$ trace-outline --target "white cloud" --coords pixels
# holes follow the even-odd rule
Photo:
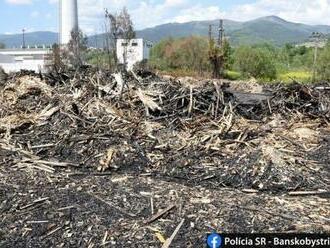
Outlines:
[[[25,33],[35,32],[37,30],[35,28],[27,27],[23,28],[22,31],[23,29]]]
[[[175,21],[175,16],[178,11],[188,8],[192,5],[190,0],[164,0],[160,1],[150,0],[137,1],[133,0],[78,0],[80,23],[83,30],[89,32],[99,32],[103,28],[105,20],[104,19],[104,9],[107,8],[112,13],[117,13],[125,6],[127,7],[134,23],[136,29],[151,27],[156,25]],[[94,24],[95,28],[92,28]]]
[[[104,8],[108,8],[112,12],[118,12],[122,7],[127,6],[134,22],[138,29],[169,22],[184,22],[196,20],[207,20],[219,18],[225,18],[245,21],[268,15],[277,15],[290,21],[307,23],[312,24],[330,24],[330,0],[275,0],[255,0],[254,2],[235,6],[231,9],[225,11],[221,9],[221,1],[214,0],[214,3],[205,4],[202,0],[191,1],[193,0],[97,0],[78,0],[80,21],[83,28],[94,32],[100,29],[101,23],[104,23]],[[39,0],[4,0],[9,4],[31,4]],[[51,4],[57,4],[59,0],[46,0]]]
[[[6,0],[7,3],[17,5],[31,4],[32,2],[32,0]]]
[[[187,2],[187,0],[166,0],[164,4],[164,6],[169,7],[179,7],[186,4]]]
[[[137,29],[155,26],[161,24],[171,22],[186,22],[196,20],[210,20],[220,18],[224,18],[244,21],[270,15],[276,15],[289,21],[306,23],[311,24],[330,24],[330,0],[290,0],[257,0],[253,3],[234,6],[232,9],[224,11],[218,1],[214,1],[214,4],[204,4],[203,1],[179,0],[164,0],[160,1],[150,0],[144,0],[140,1],[132,0],[78,0],[79,6],[79,16],[82,29],[86,32],[102,32],[104,21],[104,8],[108,8],[109,12],[118,12],[123,6],[127,6]],[[53,2],[58,0],[48,0]]]
[[[194,21],[207,20],[211,20],[223,18],[224,14],[225,13],[221,11],[219,7],[215,6],[204,7],[197,5],[190,8],[182,10],[174,19],[175,22],[183,23],[184,22],[188,22],[194,20]]]
[[[263,16],[272,15],[276,15],[289,21],[306,23],[311,24],[330,24],[330,0],[294,0],[290,1],[284,0],[259,0],[254,3],[250,4],[244,4],[236,7],[226,13],[224,17],[236,20],[240,20],[244,21],[249,20]]]
[[[221,1],[215,0],[211,3],[206,4],[203,0],[106,0],[78,0],[79,12],[79,21],[82,29],[89,34],[103,32],[105,20],[104,17],[104,9],[106,8],[113,13],[117,13],[126,5],[133,20],[136,29],[140,29],[148,27],[152,27],[160,24],[172,22],[187,22],[197,20],[209,20],[221,18],[244,21],[270,15],[276,15],[289,21],[306,23],[311,24],[330,24],[330,0],[275,0],[255,0],[254,2],[240,5],[235,5],[230,9],[223,10]],[[9,4],[37,4],[37,1],[46,1],[44,0],[4,0]],[[55,18],[48,14],[38,13],[37,10],[29,14],[33,17],[47,16],[45,18]],[[46,0],[49,4],[53,4],[55,8],[59,0]]]

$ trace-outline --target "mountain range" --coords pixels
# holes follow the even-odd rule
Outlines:
[[[50,45],[57,42],[58,38],[58,34],[54,32],[42,31],[37,32],[25,33],[25,37],[26,45],[31,45],[29,46],[38,45]],[[9,34],[11,35],[5,34],[0,34],[0,43],[1,43],[5,44],[6,48],[21,47],[22,45],[23,35],[21,34]]]
[[[267,42],[275,45],[280,46],[286,43],[302,43],[306,41],[313,32],[321,32],[325,34],[330,34],[330,26],[324,25],[310,25],[290,22],[276,16],[268,16],[249,21],[243,22],[228,20],[224,20],[224,25],[226,37],[228,37],[231,43],[235,45],[240,44],[253,44]],[[207,36],[209,29],[209,25],[215,25],[214,32],[215,35],[219,22],[218,20],[213,20],[209,21],[196,21],[184,23],[169,23],[137,31],[137,36],[155,42],[168,37],[178,38],[192,35]],[[53,32],[34,32],[25,34],[26,45],[45,44],[52,44],[57,42],[58,34]],[[22,43],[22,34],[16,34],[12,35],[0,35],[0,42],[5,44],[8,47],[19,47]],[[89,37],[89,45],[96,47],[103,47],[105,34],[100,34]]]

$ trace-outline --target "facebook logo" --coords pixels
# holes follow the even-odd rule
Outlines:
[[[207,239],[207,243],[209,248],[217,248],[221,247],[222,241],[222,239],[220,235],[215,233],[208,235]]]

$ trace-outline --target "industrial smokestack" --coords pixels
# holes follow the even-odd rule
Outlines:
[[[78,31],[79,27],[78,26],[78,13],[77,0],[60,0],[59,11],[60,18],[59,16],[60,24],[59,41],[61,45],[65,45],[68,44],[71,38],[71,32],[74,31]]]

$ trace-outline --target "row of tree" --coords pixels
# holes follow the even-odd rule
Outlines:
[[[325,80],[330,81],[330,41],[329,41],[324,49],[322,50],[318,60],[317,67],[317,72],[321,79]]]
[[[269,44],[262,44],[250,46],[242,45],[238,47],[232,48],[227,40],[222,41],[220,47],[213,44],[211,38],[193,36],[179,39],[168,38],[163,40],[153,47],[149,63],[152,67],[164,71],[170,71],[185,74],[196,74],[204,76],[214,74],[223,74],[223,70],[227,71],[227,76],[233,75],[233,72],[242,77],[251,77],[269,80],[273,80],[277,78],[278,74],[298,70],[307,72],[314,76],[317,75],[319,79],[330,80],[330,40],[325,48],[319,50],[318,58],[315,55],[314,49],[303,46],[296,46],[288,44],[283,47],[275,47]],[[95,64],[107,64],[111,68],[116,68],[117,62],[116,46],[115,46],[117,38],[132,39],[136,37],[131,18],[125,7],[119,14],[114,15],[106,11],[105,15],[106,19],[105,51],[93,51],[85,54],[85,59]],[[82,65],[81,51],[87,50],[87,41],[85,36],[80,32],[72,34],[72,39],[69,45],[68,54],[69,59],[74,65]],[[215,65],[211,59],[214,54],[221,56],[221,73],[215,73]]]
[[[225,69],[239,72],[244,77],[252,77],[271,80],[276,79],[279,73],[297,70],[312,71],[314,64],[314,49],[303,46],[298,47],[288,44],[281,48],[273,46],[269,44],[262,44],[251,46],[244,45],[234,48],[230,47],[227,42],[224,48],[225,64]],[[151,53],[150,64],[157,69],[165,71],[177,71],[202,75],[209,74],[211,70],[211,66],[208,59],[208,39],[201,37],[189,37],[177,39],[170,38],[161,41],[153,48]],[[321,49],[315,65],[318,79],[330,80],[330,41],[325,48]]]

